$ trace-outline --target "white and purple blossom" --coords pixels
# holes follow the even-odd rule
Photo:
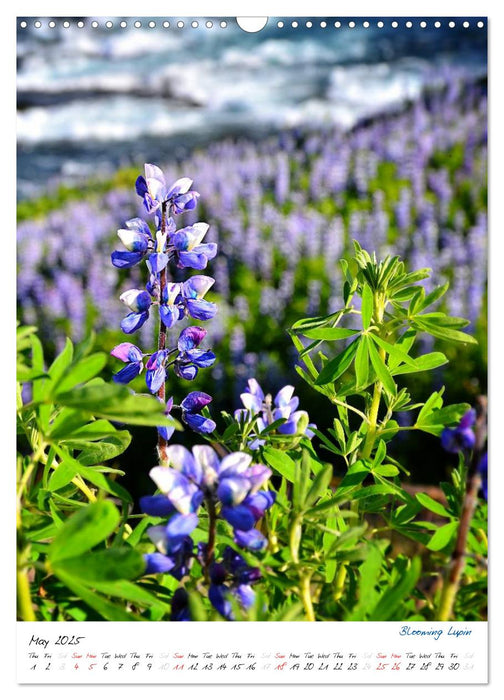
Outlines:
[[[184,177],[177,180],[171,187],[167,187],[164,175],[160,168],[151,164],[145,164],[145,175],[137,177],[136,186],[136,191],[138,195],[142,197],[145,208],[149,214],[156,212],[161,207],[163,203],[168,203],[172,209],[174,213],[179,214],[186,210],[190,210],[195,208],[199,195],[196,191],[191,191],[192,181],[190,178]]]
[[[111,351],[111,355],[127,363],[124,368],[114,375],[113,380],[117,383],[127,384],[140,374],[143,368],[143,354],[139,348],[131,343],[127,342],[118,345]]]
[[[140,218],[136,217],[125,222],[126,228],[117,230],[117,233],[122,243],[126,247],[127,251],[114,251],[111,256],[111,260],[113,265],[118,268],[128,268],[139,263],[144,257],[148,251],[153,249],[154,244],[148,224]]]
[[[217,245],[213,243],[202,244],[202,241],[206,234],[209,228],[208,223],[198,222],[177,231],[170,237],[170,243],[176,251],[176,256],[178,260],[178,267],[183,268],[188,267],[199,270],[206,268],[208,261],[214,258],[217,252]]]
[[[182,378],[190,380],[195,378],[200,368],[209,367],[214,363],[216,358],[214,352],[207,350],[203,350],[198,347],[208,332],[201,327],[191,326],[182,331],[179,337],[177,347],[179,352],[174,362],[174,371],[176,375]]]
[[[194,430],[200,433],[211,433],[215,430],[216,426],[215,422],[211,419],[201,415],[200,411],[212,401],[212,397],[204,392],[196,391],[191,393],[181,402],[182,414],[182,420]]]
[[[296,410],[299,404],[299,398],[294,395],[294,387],[288,384],[280,390],[273,399],[270,394],[265,395],[257,380],[253,378],[248,380],[248,389],[239,396],[245,408],[235,410],[234,415],[235,419],[241,422],[250,422],[255,419],[256,434],[260,433],[273,423],[279,420],[285,420],[276,429],[279,434],[289,436],[301,434],[310,439],[315,435],[310,429],[315,424],[309,424],[308,412]],[[256,449],[266,442],[256,437],[249,445],[252,449]]]
[[[228,546],[224,549],[222,562],[214,562],[210,567],[210,584],[208,593],[210,601],[215,609],[226,619],[230,620],[234,619],[231,600],[234,598],[244,610],[248,610],[255,602],[255,593],[252,587],[261,577],[261,573],[258,568],[249,566],[240,554]]]
[[[441,443],[444,449],[451,453],[457,453],[463,450],[471,450],[475,446],[476,438],[473,428],[476,421],[476,410],[471,408],[464,415],[460,420],[459,424],[454,428],[444,428],[441,434]]]
[[[170,467],[156,466],[150,472],[150,476],[160,490],[162,495],[146,496],[140,500],[141,509],[149,515],[171,515],[167,528],[152,530],[159,538],[158,549],[164,554],[174,551],[180,538],[189,535],[198,523],[197,512],[204,500],[211,502],[213,507],[220,506],[219,516],[232,526],[236,541],[246,547],[257,550],[265,548],[267,541],[255,526],[275,501],[276,492],[261,490],[271,475],[271,470],[263,465],[252,463],[252,456],[242,452],[236,452],[228,455],[221,460],[210,446],[203,445],[195,446],[191,452],[181,445],[171,445],[166,448]],[[198,406],[207,399],[193,396],[189,405]]]
[[[165,177],[160,168],[151,164],[145,164],[145,175],[139,176],[136,182],[136,191],[142,198],[147,213],[155,215],[156,232],[153,237],[148,224],[139,217],[131,218],[117,233],[126,250],[112,252],[112,264],[118,268],[130,268],[145,259],[149,274],[145,289],[131,288],[121,294],[120,300],[131,310],[119,325],[127,335],[139,331],[149,318],[153,305],[158,306],[160,323],[157,350],[151,353],[143,353],[136,345],[124,343],[114,348],[111,354],[127,364],[113,377],[116,382],[127,384],[138,376],[144,367],[144,357],[147,357],[145,381],[149,390],[165,403],[165,385],[169,366],[173,366],[174,375],[187,380],[194,380],[200,368],[212,366],[216,359],[213,352],[198,348],[207,331],[197,326],[186,328],[180,333],[176,347],[166,348],[166,331],[186,317],[207,320],[213,318],[217,311],[217,305],[202,298],[214,283],[214,279],[204,275],[196,275],[181,283],[168,281],[168,268],[171,258],[181,268],[204,269],[217,252],[216,243],[202,243],[209,227],[205,222],[196,222],[177,231],[173,216],[195,208],[199,194],[191,189],[192,179],[180,178],[171,187],[167,187]],[[182,420],[194,430],[201,433],[212,433],[215,428],[215,421],[201,414],[201,409],[213,399],[202,392],[191,392],[177,408],[182,411]],[[158,431],[158,448],[160,454],[173,434],[173,427],[159,426]],[[173,396],[165,404],[165,415],[169,415],[174,407]]]
[[[125,292],[120,296],[120,300],[131,309],[131,313],[122,320],[120,325],[123,332],[130,334],[135,332],[140,329],[149,317],[149,311],[152,303],[150,294],[144,290],[132,289]]]
[[[186,314],[191,317],[198,320],[209,320],[217,313],[217,305],[208,301],[203,298],[208,291],[213,285],[215,281],[213,278],[203,275],[194,275],[182,285],[181,294],[181,302]]]

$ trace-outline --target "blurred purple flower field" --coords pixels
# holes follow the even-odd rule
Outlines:
[[[338,261],[346,252],[352,237],[382,257],[391,252],[404,257],[412,268],[429,267],[433,269],[432,285],[451,281],[447,302],[449,314],[470,318],[472,331],[485,315],[487,242],[486,193],[487,144],[485,84],[465,81],[456,73],[445,88],[432,91],[395,114],[378,117],[347,132],[334,127],[323,130],[290,130],[256,143],[249,139],[224,140],[197,151],[180,163],[163,164],[168,180],[197,172],[195,187],[204,194],[204,203],[181,217],[186,226],[203,219],[211,224],[204,242],[219,244],[219,256],[208,265],[216,283],[207,297],[219,305],[219,313],[207,324],[212,347],[223,343],[222,360],[213,370],[214,380],[234,384],[236,397],[249,376],[268,368],[278,377],[289,377],[290,359],[282,329],[302,314],[313,315],[331,312],[342,303],[338,295],[341,283]],[[18,296],[22,321],[37,325],[48,342],[60,349],[66,334],[77,340],[91,330],[105,334],[121,320],[120,293],[142,285],[138,269],[118,270],[110,266],[110,254],[117,245],[116,232],[127,219],[143,213],[131,187],[113,187],[104,193],[71,200],[43,217],[21,221],[18,230]],[[140,330],[141,342],[150,342],[155,329],[149,320]]]

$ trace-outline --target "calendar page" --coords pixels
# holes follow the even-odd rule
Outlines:
[[[16,654],[18,684],[306,684],[484,684],[488,682],[487,225],[487,17],[472,16],[267,16],[24,16],[17,16],[17,586]]]

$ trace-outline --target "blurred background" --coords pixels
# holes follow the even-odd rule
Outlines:
[[[431,375],[408,375],[406,382],[416,400],[424,400],[430,391],[445,386],[447,401],[469,401],[486,391],[487,167],[486,31],[474,17],[435,27],[431,17],[423,29],[418,18],[402,19],[398,28],[376,26],[380,18],[368,18],[370,27],[334,27],[334,19],[313,18],[311,28],[271,19],[259,34],[244,33],[232,18],[187,20],[171,19],[169,28],[158,18],[142,18],[138,29],[132,19],[112,18],[113,27],[91,26],[92,18],[54,18],[55,28],[44,17],[37,29],[31,17],[18,32],[18,309],[20,321],[38,326],[49,358],[63,346],[66,335],[76,342],[94,331],[97,348],[107,352],[126,339],[118,327],[125,310],[118,297],[124,290],[142,285],[143,269],[119,271],[110,264],[110,252],[122,247],[115,233],[129,217],[145,215],[133,186],[146,161],[163,167],[168,181],[188,175],[201,195],[199,209],[178,220],[179,226],[202,220],[211,224],[206,240],[218,242],[219,253],[206,272],[217,280],[207,298],[218,303],[219,313],[206,327],[218,360],[212,369],[200,372],[196,384],[178,380],[167,388],[178,402],[195,387],[213,394],[212,415],[218,420],[219,410],[234,411],[249,377],[256,377],[269,393],[291,382],[314,423],[322,429],[332,424],[325,400],[305,386],[294,370],[296,355],[285,329],[301,317],[328,313],[342,306],[339,259],[352,250],[352,238],[380,256],[400,254],[411,268],[430,267],[433,274],[426,287],[451,281],[443,308],[452,315],[467,317],[480,344],[468,347],[420,339],[420,350],[441,349],[451,362]],[[391,452],[410,469],[414,480],[425,482],[443,479],[449,460],[433,436],[397,438]],[[124,468],[146,474],[155,461],[155,431],[139,430],[124,459]],[[152,318],[132,340],[146,350],[154,348],[156,328]],[[179,439],[188,443],[198,438],[186,431]],[[111,359],[106,378],[120,367]],[[145,390],[141,378],[134,388]]]

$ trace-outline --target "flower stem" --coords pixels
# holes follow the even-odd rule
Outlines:
[[[72,483],[80,489],[81,491],[87,498],[90,503],[94,503],[98,500],[93,492],[87,485],[80,475],[76,475],[72,480]]]
[[[206,581],[209,582],[209,568],[212,563],[214,558],[214,554],[216,534],[216,514],[215,503],[212,497],[208,497],[206,500],[207,509],[209,518],[208,533],[208,539],[207,546],[204,569],[205,577]]]
[[[301,517],[297,516],[294,520],[290,530],[289,537],[289,544],[291,557],[294,564],[299,564],[299,548],[301,540],[302,528],[301,521]]]
[[[377,433],[378,413],[381,399],[382,385],[381,381],[377,381],[374,386],[373,397],[369,415],[369,427],[366,436],[361,456],[364,459],[369,458],[373,449]]]
[[[363,459],[369,458],[374,447],[378,428],[378,416],[383,386],[381,381],[376,381],[374,385],[373,396],[369,414],[369,425],[361,455]],[[386,304],[382,294],[375,292],[374,297],[374,317],[378,326],[381,327],[383,323],[384,312]],[[385,364],[386,351],[381,348],[377,351]]]
[[[470,525],[477,501],[477,496],[481,481],[479,474],[474,474],[470,480],[464,501],[455,548],[453,552],[444,583],[439,604],[438,617],[439,621],[448,621],[452,616],[453,607],[458,591],[466,557],[465,551]]]
[[[337,574],[335,579],[334,598],[335,601],[339,600],[342,596],[344,591],[344,586],[346,578],[347,569],[346,562],[341,562],[338,568]]]
[[[310,587],[311,575],[308,573],[304,573],[300,578],[300,582],[301,596],[303,603],[306,615],[307,621],[315,621],[315,615],[312,602],[311,595]]]
[[[357,415],[362,418],[363,421],[369,424],[369,419],[363,412],[351,405],[335,397],[331,397],[330,400],[333,404],[341,406],[353,412]]]
[[[157,446],[160,462],[164,465],[168,463],[167,440],[158,433],[158,441]],[[158,351],[165,350],[166,344],[166,327],[160,315],[159,325],[158,342]],[[165,267],[160,273],[160,300],[162,301],[164,297],[164,293],[167,285],[167,272]],[[161,233],[164,234],[166,229],[166,202],[162,202]],[[158,390],[157,395],[164,404],[166,400],[166,389],[164,381]]]
[[[478,466],[484,447],[486,439],[487,406],[485,397],[478,397],[478,404],[477,408],[478,416],[476,421],[475,436],[476,440],[469,469],[468,483],[463,502],[456,542],[448,567],[441,594],[438,611],[438,620],[447,622],[452,616],[454,603],[458,592],[466,558],[466,546],[471,522],[477,503],[478,492],[481,485],[481,477],[478,471]]]
[[[299,515],[294,518],[289,535],[289,544],[292,561],[299,573],[299,590],[305,611],[306,617],[308,621],[315,621],[315,616],[312,602],[310,589],[311,573],[305,569],[299,566],[299,550],[302,534],[302,516]]]
[[[16,558],[17,571],[16,575],[17,579],[17,618],[24,621],[35,621],[36,617],[33,608],[30,590],[30,583],[28,577],[28,570],[26,566],[25,548],[22,543],[22,528],[20,508],[18,504],[17,531],[17,538],[18,540]]]
[[[17,609],[18,619],[25,621],[35,621],[36,617],[33,609],[30,591],[30,586],[26,569],[21,567],[18,554],[17,585]]]

